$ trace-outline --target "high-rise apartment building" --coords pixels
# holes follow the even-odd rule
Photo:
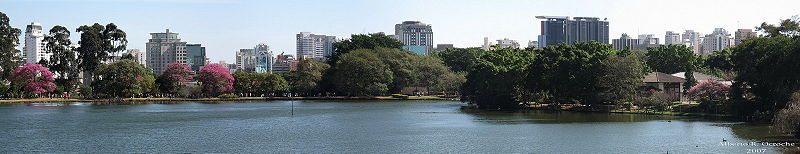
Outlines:
[[[684,43],[681,39],[681,38],[680,34],[672,31],[666,31],[666,33],[664,39],[665,42],[663,43],[666,45],[678,44],[682,44]]]
[[[204,47],[200,44],[188,44],[186,45],[187,59],[187,66],[190,66],[191,70],[196,72],[200,70],[206,63],[206,48]]]
[[[44,49],[44,44],[43,40],[45,35],[42,31],[42,27],[40,23],[33,22],[29,25],[27,25],[25,33],[25,45],[23,48],[23,61],[26,63],[37,63],[41,60],[49,60],[52,54],[47,53]]]
[[[293,62],[295,60],[292,55],[285,55],[282,53],[279,55],[277,55],[275,62],[273,65],[273,72],[287,72],[291,71],[291,66]]]
[[[150,33],[151,38],[146,44],[147,64],[147,68],[150,68],[153,72],[160,75],[169,63],[180,63],[184,64],[188,66],[188,62],[186,46],[187,42],[182,42],[178,37],[178,33],[174,33],[169,31],[169,29],[166,29],[166,32]]]
[[[639,39],[634,39],[632,38],[628,35],[624,33],[623,33],[619,39],[613,39],[612,41],[613,49],[618,50],[626,50],[624,49],[633,50],[639,50]]]
[[[298,56],[306,58],[310,58],[322,61],[324,61],[333,54],[334,50],[333,44],[336,40],[335,36],[317,35],[313,34],[309,32],[302,32],[296,35],[296,46],[297,44],[296,51]]]
[[[403,49],[408,50],[414,52],[418,54],[428,54],[433,47],[433,37],[432,26],[428,24],[423,23],[419,21],[405,21],[400,24],[395,24],[395,37],[397,37],[400,42],[404,43]]]
[[[273,71],[273,66],[274,60],[272,56],[273,55],[271,51],[269,50],[269,46],[265,44],[262,43],[255,46],[256,57],[255,62],[255,72],[260,73],[272,73]]]
[[[733,38],[731,38],[731,36],[725,29],[721,28],[715,28],[715,29],[712,34],[705,35],[702,42],[702,51],[699,55],[708,55],[714,52],[715,51],[720,51],[733,45]]]
[[[581,42],[596,41],[608,44],[609,38],[609,22],[606,20],[599,20],[599,18],[593,17],[575,17],[571,19],[567,16],[535,16],[539,19],[544,19],[541,23],[541,35],[538,36],[539,42],[539,47],[541,47],[563,43],[572,44],[576,41]]]
[[[685,45],[693,50],[695,54],[699,54],[703,51],[701,51],[702,46],[701,41],[702,43],[702,37],[700,33],[693,30],[685,30],[685,31],[681,36],[684,45]]]
[[[255,72],[256,66],[256,54],[255,49],[251,48],[249,49],[240,49],[236,54],[236,69],[237,71],[250,72]]]
[[[749,38],[756,37],[757,35],[757,33],[751,29],[739,29],[735,32],[735,36],[734,45],[739,45],[742,41],[747,39]]]

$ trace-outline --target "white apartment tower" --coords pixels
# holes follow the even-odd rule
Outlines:
[[[296,51],[298,56],[304,58],[310,58],[322,61],[328,60],[326,59],[333,54],[333,44],[336,40],[335,36],[317,35],[313,34],[309,32],[302,32],[296,35],[296,42],[297,46]]]
[[[167,32],[151,33],[151,38],[146,44],[146,63],[147,68],[150,68],[153,72],[160,75],[169,63],[178,63],[187,64],[187,60],[186,42],[182,42],[178,37],[178,33],[174,33],[169,31],[169,29],[166,29]]]
[[[399,41],[404,44],[404,49],[420,54],[425,54],[430,53],[433,47],[433,38],[432,26],[428,24],[423,23],[419,21],[406,21],[395,25],[395,34]]]
[[[683,44],[683,42],[681,39],[681,35],[672,31],[666,31],[665,37],[664,40],[665,45],[679,44]]]
[[[681,36],[682,40],[684,45],[691,48],[695,53],[695,54],[699,54],[703,51],[701,51],[701,47],[702,37],[699,32],[695,32],[694,30],[686,30]]]
[[[45,35],[42,31],[42,27],[40,23],[33,22],[27,26],[25,34],[25,45],[23,48],[23,58],[25,63],[37,63],[41,60],[48,60],[52,54],[47,53],[44,49],[44,44],[43,40]]]
[[[715,29],[712,34],[709,34],[704,37],[702,43],[702,51],[699,55],[708,55],[714,52],[715,51],[720,51],[733,45],[733,39],[731,36],[725,29],[721,28],[715,28]]]

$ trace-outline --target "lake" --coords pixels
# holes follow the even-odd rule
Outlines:
[[[763,126],[749,126],[736,122],[708,120],[685,117],[628,114],[557,112],[532,111],[528,112],[496,112],[463,110],[464,103],[444,101],[295,101],[210,102],[206,103],[189,102],[165,104],[107,105],[94,105],[90,103],[54,103],[0,104],[0,153],[52,152],[57,153],[157,153],[371,153],[668,153],[746,153],[750,149],[766,149],[766,153],[777,153],[776,148],[761,146],[724,146],[723,140],[729,143],[747,143],[756,141],[744,137],[761,132]]]

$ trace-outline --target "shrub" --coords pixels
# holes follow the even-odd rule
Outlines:
[[[392,94],[392,97],[395,98],[407,99],[410,97],[408,95],[400,94]]]
[[[791,97],[788,103],[786,108],[778,111],[773,120],[774,125],[776,129],[782,132],[800,137],[800,122],[800,92],[794,92]]]
[[[218,98],[224,99],[228,99],[237,98],[239,97],[237,95],[229,94],[221,94],[223,95],[219,95]]]

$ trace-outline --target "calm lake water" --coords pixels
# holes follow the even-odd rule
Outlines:
[[[548,112],[507,113],[503,112],[478,112],[459,109],[464,103],[440,101],[295,101],[292,115],[289,101],[256,102],[194,103],[121,105],[93,105],[88,103],[48,104],[10,104],[0,105],[0,153],[39,152],[119,153],[123,152],[212,153],[562,153],[746,153],[748,149],[767,149],[766,153],[776,153],[775,148],[759,146],[721,146],[722,140],[733,143],[755,142],[742,136],[763,131],[755,126],[744,126],[735,122],[700,120],[681,117],[623,114]]]

